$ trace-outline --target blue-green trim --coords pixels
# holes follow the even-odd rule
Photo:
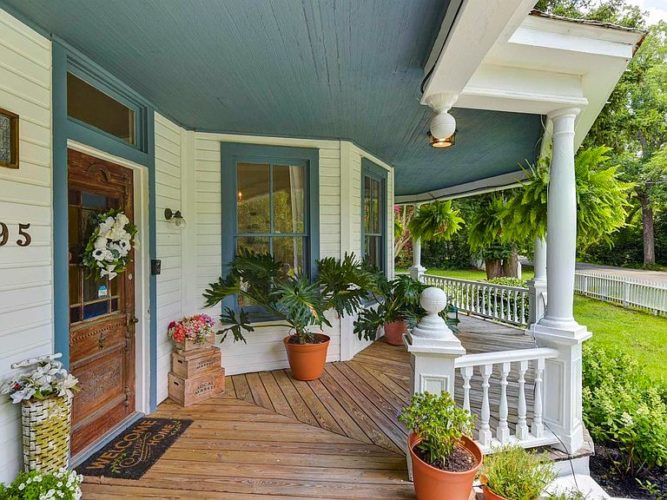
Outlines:
[[[316,264],[320,254],[319,209],[319,150],[311,148],[301,148],[285,146],[269,146],[254,144],[232,143],[223,142],[221,146],[222,220],[222,274],[226,275],[229,270],[229,266],[235,255],[234,238],[237,229],[236,214],[237,186],[236,164],[240,161],[251,162],[275,163],[292,161],[307,162],[306,172],[308,189],[306,195],[308,238],[307,250],[310,274],[314,276],[317,270]],[[236,307],[234,299],[229,299],[223,302],[223,307]]]
[[[53,117],[53,160],[54,280],[54,351],[62,353],[65,366],[69,366],[69,321],[68,190],[67,141],[72,140],[147,167],[149,176],[149,222],[148,235],[150,259],[156,259],[155,157],[154,132],[154,111],[152,106],[138,94],[79,52],[54,40],[53,45],[52,93]],[[124,102],[133,102],[143,123],[137,130],[137,147],[130,145],[115,137],[71,119],[67,116],[67,72],[73,70],[78,75],[85,71],[87,83],[102,84],[101,90],[107,93],[113,92],[112,98],[122,94]],[[150,316],[149,328],[150,374],[149,404],[151,412],[157,405],[157,285],[155,276],[150,276],[149,304]]]
[[[386,208],[387,200],[387,187],[388,171],[366,158],[362,158],[362,170],[360,191],[361,203],[360,217],[361,219],[361,254],[364,259],[366,254],[365,244],[364,209],[365,205],[364,200],[364,177],[371,177],[381,181],[381,197],[380,204],[382,208],[381,217],[381,233],[382,237],[381,254],[382,271],[386,273],[387,269],[386,261],[387,253],[386,247],[387,239],[388,224]]]

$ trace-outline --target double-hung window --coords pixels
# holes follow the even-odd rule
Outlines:
[[[300,275],[313,276],[315,262],[319,256],[319,210],[318,167],[319,151],[314,149],[222,143],[223,239],[223,274],[233,258],[242,248],[259,253],[270,253],[288,270]]]
[[[387,198],[386,192],[387,176],[386,170],[364,158],[362,162],[362,184],[361,188],[362,208],[362,248],[365,261],[371,265],[382,271],[386,271],[386,244],[387,222],[386,204]]]

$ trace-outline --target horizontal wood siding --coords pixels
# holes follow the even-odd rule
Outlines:
[[[0,107],[20,115],[20,169],[0,168],[0,222],[7,224],[10,234],[7,244],[0,249],[0,382],[11,374],[10,363],[37,355],[52,353],[53,343],[52,195],[51,86],[51,42],[0,9]],[[21,463],[20,452],[20,427],[18,407],[9,403],[5,395],[0,400],[0,482],[8,482],[13,478]],[[29,223],[32,245],[20,248],[16,243],[19,223]]]
[[[180,319],[184,315],[183,306],[182,258],[183,242],[183,229],[165,220],[164,212],[167,207],[174,211],[182,209],[182,174],[181,170],[182,158],[182,139],[183,129],[156,113],[155,118],[155,168],[156,190],[156,216],[157,258],[162,261],[161,273],[157,278],[157,400],[162,402],[167,396],[167,379],[170,368],[171,345],[166,334],[168,325],[171,321]]]
[[[340,141],[323,141],[202,133],[196,133],[194,143],[194,192],[196,220],[196,292],[199,297],[209,283],[218,279],[221,271],[222,246],[221,237],[221,142],[230,142],[315,148],[320,149],[320,256],[340,257]],[[287,362],[281,339],[288,333],[284,327],[258,329],[247,336],[248,344],[235,344],[228,339],[223,346],[223,362],[228,374],[232,374],[285,367]],[[333,328],[327,328],[325,333],[332,338],[328,355],[329,360],[339,359],[340,345],[340,328],[338,319],[332,318]],[[219,316],[220,308],[213,308],[206,311],[215,317]]]

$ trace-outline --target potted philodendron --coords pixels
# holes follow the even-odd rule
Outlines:
[[[514,445],[505,447],[488,456],[483,467],[481,479],[484,492],[484,498],[488,500],[538,500],[545,489],[555,478],[553,467],[545,456],[527,451],[519,446]]]
[[[239,306],[238,310],[228,307],[224,308],[220,318],[224,326],[218,333],[222,335],[222,341],[231,332],[235,341],[245,341],[244,332],[251,332],[260,327],[287,326],[291,333],[283,339],[293,377],[299,380],[315,380],[323,373],[330,338],[322,332],[323,327],[332,325],[324,313],[333,309],[340,317],[355,313],[365,302],[373,282],[372,276],[353,255],[346,254],[344,259],[325,258],[317,261],[317,277],[313,279],[294,273],[268,254],[259,254],[243,250],[234,259],[227,277],[209,285],[204,294],[207,306],[214,306],[227,296],[237,296],[244,299],[243,303],[262,310],[272,321],[268,323],[252,324],[248,306]]]
[[[375,278],[375,283],[373,295],[377,302],[376,307],[369,307],[360,312],[354,326],[354,332],[358,335],[359,339],[374,340],[380,327],[384,329],[384,340],[391,345],[403,345],[403,336],[407,331],[408,325],[415,322],[424,312],[419,303],[421,293],[426,287],[420,282],[405,275],[401,275],[392,280],[387,280],[382,273],[376,273]]]
[[[411,431],[408,437],[408,446],[411,458],[415,491],[419,500],[466,500],[470,497],[474,479],[483,461],[482,449],[470,438],[474,427],[473,418],[469,412],[457,406],[451,396],[445,392],[438,395],[425,392],[414,394],[409,405],[404,408],[399,418]]]

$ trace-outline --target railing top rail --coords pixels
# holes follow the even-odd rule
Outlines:
[[[489,288],[505,289],[506,290],[522,292],[527,292],[529,288],[497,284],[483,281],[470,280],[466,280],[462,279],[430,274],[426,273],[424,276],[429,278],[433,278],[439,280],[463,284],[468,284],[486,287]]]
[[[459,368],[501,363],[508,362],[528,361],[538,359],[548,359],[558,357],[559,353],[556,349],[548,348],[534,348],[530,349],[523,349],[500,351],[486,353],[472,354],[466,354],[455,359],[455,367]]]

